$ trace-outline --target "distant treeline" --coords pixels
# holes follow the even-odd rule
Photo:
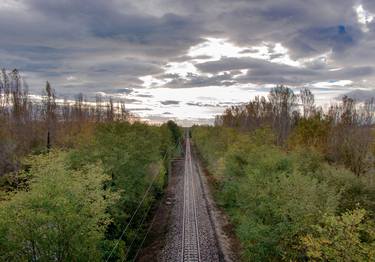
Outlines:
[[[125,110],[125,103],[121,101],[116,102],[111,98],[106,99],[98,94],[95,102],[87,102],[82,94],[78,94],[74,101],[65,99],[58,102],[54,90],[48,82],[43,90],[42,101],[31,98],[28,90],[28,86],[18,70],[14,70],[9,72],[2,68],[0,75],[0,175],[10,172],[18,170],[20,157],[32,152],[39,152],[50,149],[53,145],[65,147],[71,147],[82,139],[84,139],[84,134],[93,124],[98,123],[117,121],[131,121],[137,118]]]
[[[374,160],[370,152],[374,142],[373,136],[374,128],[375,103],[374,98],[359,103],[345,95],[340,102],[330,106],[327,112],[315,105],[314,94],[307,88],[302,88],[298,96],[289,88],[281,85],[271,89],[268,97],[257,97],[245,105],[229,107],[222,115],[216,117],[215,125],[234,128],[245,131],[255,130],[264,127],[270,127],[276,135],[276,144],[290,147],[301,146],[315,147],[331,162],[343,163],[357,175],[364,173],[369,169]]]

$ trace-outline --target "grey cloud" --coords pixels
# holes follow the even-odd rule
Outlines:
[[[194,59],[209,59],[213,57],[206,55],[201,55],[199,56],[195,56]]]
[[[215,104],[210,104],[198,102],[187,102],[189,103],[185,103],[190,106],[206,107],[216,107],[219,105]]]
[[[166,85],[167,87],[176,88],[187,88],[194,87],[215,86],[230,86],[238,82],[233,79],[234,74],[230,73],[226,73],[219,75],[215,75],[211,77],[193,74],[189,74],[187,78],[176,77]]]
[[[154,109],[150,108],[145,108],[147,107],[143,108],[135,108],[127,109],[132,112],[135,111],[151,111]]]
[[[208,117],[209,118],[198,118],[180,119],[172,116],[161,114],[149,114],[146,119],[151,121],[154,122],[165,122],[169,120],[173,120],[174,121],[178,124],[184,127],[190,127],[198,123],[202,125],[213,125],[214,123],[214,117],[213,115]]]
[[[286,43],[291,49],[295,54],[297,50],[304,56],[315,55],[327,51],[333,51],[334,55],[341,55],[349,49],[358,45],[363,35],[363,33],[359,27],[355,26],[348,26],[343,24],[339,24],[326,27],[312,27],[304,29],[296,33],[294,37]]]
[[[122,100],[126,103],[133,104],[137,103],[141,103],[141,101],[136,99],[124,99]]]
[[[226,107],[234,105],[238,105],[238,103],[228,102],[219,102],[214,104],[198,102],[187,102],[186,104],[190,106],[195,106],[209,108],[226,108]]]
[[[201,41],[200,34],[202,30],[200,21],[189,16],[185,16],[168,13],[158,16],[143,13],[139,8],[133,7],[132,1],[72,0],[53,1],[45,0],[19,0],[26,8],[16,9],[11,11],[0,9],[0,34],[8,36],[0,38],[0,56],[3,61],[1,66],[9,68],[17,68],[26,73],[30,72],[44,80],[49,80],[54,84],[68,88],[75,87],[81,91],[87,91],[88,83],[78,84],[65,83],[65,78],[74,73],[81,78],[94,79],[98,86],[105,89],[110,88],[121,80],[125,84],[136,88],[142,84],[138,76],[161,73],[163,64],[171,58],[182,55],[190,46]],[[38,93],[38,87],[33,90]]]
[[[333,81],[343,79],[353,80],[355,84],[364,78],[370,83],[374,82],[373,62],[375,57],[375,22],[368,25],[369,32],[363,32],[363,27],[358,22],[353,6],[362,3],[365,9],[375,14],[375,2],[370,0],[332,0],[322,1],[270,0],[254,1],[238,0],[192,1],[176,0],[140,0],[136,1],[124,0],[17,0],[26,7],[12,10],[0,9],[0,50],[1,66],[9,68],[18,68],[26,74],[32,91],[37,92],[44,87],[44,80],[49,80],[59,94],[68,96],[82,91],[93,97],[95,92],[102,91],[106,93],[121,93],[123,88],[135,89],[142,86],[139,76],[150,75],[162,79],[172,79],[165,87],[171,88],[208,86],[212,85],[227,86],[250,83],[303,85],[316,81]],[[167,62],[182,62],[192,60],[186,53],[191,46],[203,42],[205,37],[223,37],[234,43],[247,47],[269,42],[269,50],[273,59],[282,56],[273,50],[273,43],[279,43],[288,48],[292,59],[306,58],[331,51],[329,61],[317,59],[307,63],[305,68],[297,68],[254,59],[223,58],[219,61],[197,64],[198,69],[203,72],[212,73],[212,76],[196,75],[190,74],[187,79],[175,74],[164,74],[164,68]],[[249,69],[248,74],[236,78],[239,69]],[[67,81],[70,76],[76,77],[77,81]],[[248,48],[243,53],[253,53],[252,49]],[[140,97],[152,97],[145,94],[136,94]],[[207,54],[196,58],[207,59]],[[343,68],[338,71],[329,71],[334,68]],[[223,71],[231,73],[217,74]]]
[[[144,94],[138,94],[135,96],[139,97],[148,98],[152,98],[153,96],[154,95]]]
[[[164,105],[177,105],[181,102],[180,101],[172,100],[167,100],[159,102]]]
[[[120,60],[116,60],[97,64],[88,68],[90,72],[94,72],[115,73],[120,73],[125,75],[136,76],[140,76],[144,75],[161,73],[162,69],[158,65],[147,62],[131,59],[122,59]]]
[[[327,68],[314,67],[310,68],[295,67],[253,58],[225,58],[218,61],[209,62],[198,64],[197,66],[201,71],[215,74],[223,71],[243,69],[249,69],[248,73],[244,76],[241,76],[233,79],[239,82],[244,83],[249,82],[261,84],[269,83],[282,84],[300,84],[317,81],[325,81],[345,79],[356,79],[372,75],[374,71],[373,67],[367,66],[347,67],[341,70],[332,71]]]
[[[46,16],[58,18],[63,22],[70,21],[82,27],[82,31],[95,37],[123,42],[145,46],[160,52],[163,49],[176,53],[181,52],[180,48],[185,48],[199,41],[199,32],[202,31],[199,20],[194,19],[190,16],[183,16],[170,13],[166,13],[159,17],[149,14],[144,13],[133,6],[133,1],[115,1],[111,0],[107,1],[97,0],[65,0],[57,2],[52,2],[48,0],[31,0],[26,2],[36,12]]]
[[[134,92],[134,90],[129,88],[121,88],[117,89],[110,90],[108,91],[112,93],[123,94],[129,94],[133,92]]]
[[[375,99],[375,89],[366,90],[360,89],[356,90],[354,90],[339,96],[338,99],[342,99],[343,96],[346,96],[351,98],[359,102],[369,101],[371,99]]]

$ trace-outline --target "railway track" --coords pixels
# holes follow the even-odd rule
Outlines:
[[[201,260],[199,237],[198,217],[196,180],[195,174],[193,171],[193,166],[191,158],[190,142],[188,134],[187,136],[186,143],[185,160],[184,181],[183,190],[184,188],[183,199],[183,207],[182,240],[182,251],[181,262],[200,262]]]
[[[168,262],[223,262],[215,226],[211,216],[211,207],[206,194],[206,186],[202,179],[198,162],[196,160],[188,133],[190,131],[186,129],[185,148],[185,158],[181,161],[179,170],[175,173],[173,178],[174,184],[173,192],[174,196],[168,228],[167,238],[159,261]]]

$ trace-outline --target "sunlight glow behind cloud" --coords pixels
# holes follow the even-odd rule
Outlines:
[[[357,14],[357,18],[359,23],[363,24],[363,27],[362,27],[365,32],[368,32],[369,29],[368,29],[367,25],[371,23],[373,21],[374,17],[375,16],[371,13],[365,10],[364,9],[362,5],[357,5],[359,6],[355,7],[355,10]]]
[[[200,72],[195,65],[199,63],[214,61],[218,61],[223,58],[244,58],[248,57],[268,61],[274,63],[287,65],[301,68],[302,64],[300,61],[292,60],[289,55],[289,51],[280,43],[270,44],[272,43],[262,43],[264,44],[259,46],[241,47],[237,46],[226,39],[216,38],[206,38],[205,41],[189,48],[186,55],[192,59],[181,62],[170,62],[165,65],[163,74],[168,76],[161,79],[154,75],[149,75],[138,77],[143,83],[143,87],[160,87],[174,80],[170,76],[175,75],[182,79],[188,80],[192,76],[203,76],[212,77],[212,74]],[[235,74],[234,78],[244,75],[249,71],[246,69],[241,69],[239,74]],[[218,75],[222,75],[226,73],[231,73],[228,71],[223,71],[218,73]],[[321,57],[313,58],[310,60],[321,59]]]
[[[206,41],[190,48],[187,54],[195,62],[200,62],[217,61],[224,57],[241,58],[248,57],[260,59],[268,60],[272,62],[294,66],[300,66],[300,63],[291,59],[289,55],[288,49],[284,47],[281,43],[277,43],[273,44],[265,42],[261,45],[257,46],[243,47],[237,46],[229,41],[228,39],[216,38],[206,38]],[[272,59],[272,55],[276,55],[278,56]]]
[[[165,88],[169,83],[174,82],[176,78],[188,81],[193,77],[214,77],[214,74],[202,72],[195,66],[202,63],[219,61],[224,58],[253,58],[260,61],[289,66],[293,68],[307,68],[315,64],[326,67],[332,54],[332,50],[319,55],[295,60],[290,58],[289,50],[280,43],[263,42],[262,45],[252,46],[238,46],[226,39],[216,38],[207,38],[202,42],[189,48],[186,54],[190,59],[183,61],[173,61],[166,63],[161,74],[142,76],[138,78],[143,82],[143,89],[138,89],[126,97],[130,99],[136,99],[141,102],[128,105],[129,110],[133,110],[143,118],[151,117],[162,117],[166,115],[180,120],[185,119],[191,120],[207,118],[207,114],[213,116],[222,112],[226,106],[247,102],[256,95],[267,95],[268,91],[275,85],[258,85],[250,83],[242,84],[237,83],[227,87],[223,86],[211,85],[205,87],[199,86],[172,88]],[[334,100],[338,93],[346,92],[348,88],[352,88],[353,80],[338,80],[311,82],[304,85],[320,89],[317,93],[317,103],[326,104]],[[235,72],[227,71],[220,71],[215,75],[218,77],[233,74],[233,79],[240,79],[248,74],[249,69],[242,69]],[[339,67],[327,68],[331,72],[343,70]],[[163,101],[177,101],[174,103],[163,103]],[[333,87],[336,91],[330,92]],[[258,90],[263,88],[263,92]]]
[[[145,118],[166,119],[171,117],[209,119],[232,103],[242,103],[257,95],[264,95],[277,84],[287,85],[297,92],[300,87],[309,86],[316,95],[316,101],[323,103],[359,88],[372,90],[375,85],[375,67],[373,63],[375,56],[375,4],[373,0],[279,1],[240,1],[220,0],[214,1],[154,0],[63,0],[59,1],[43,0],[1,0],[0,5],[0,52],[1,67],[9,69],[18,68],[25,77],[33,94],[40,95],[47,79],[61,98],[73,99],[77,93],[84,93],[88,100],[93,100],[98,92],[108,97],[125,99],[128,107]]]

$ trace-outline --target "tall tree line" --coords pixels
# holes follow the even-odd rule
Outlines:
[[[235,128],[245,131],[254,130],[263,127],[271,128],[276,135],[276,144],[284,146],[292,146],[305,145],[318,148],[330,162],[343,163],[357,175],[364,173],[373,166],[373,141],[375,105],[374,99],[359,103],[345,95],[340,102],[330,106],[326,113],[320,107],[316,105],[313,93],[307,88],[302,88],[299,94],[295,94],[291,88],[281,85],[271,89],[268,97],[256,97],[247,104],[228,108],[222,115],[216,117],[215,125]]]
[[[116,121],[125,121],[135,118],[126,111],[124,102],[116,102],[111,98],[107,99],[101,96],[97,96],[95,102],[87,102],[82,94],[78,94],[74,100],[58,100],[55,92],[49,82],[46,83],[41,100],[32,99],[29,93],[28,86],[26,82],[18,70],[9,71],[2,69],[0,73],[0,176],[6,173],[19,170],[19,159],[23,156],[34,151],[38,152],[49,149],[54,146],[70,147],[77,142],[77,136],[96,123]]]

